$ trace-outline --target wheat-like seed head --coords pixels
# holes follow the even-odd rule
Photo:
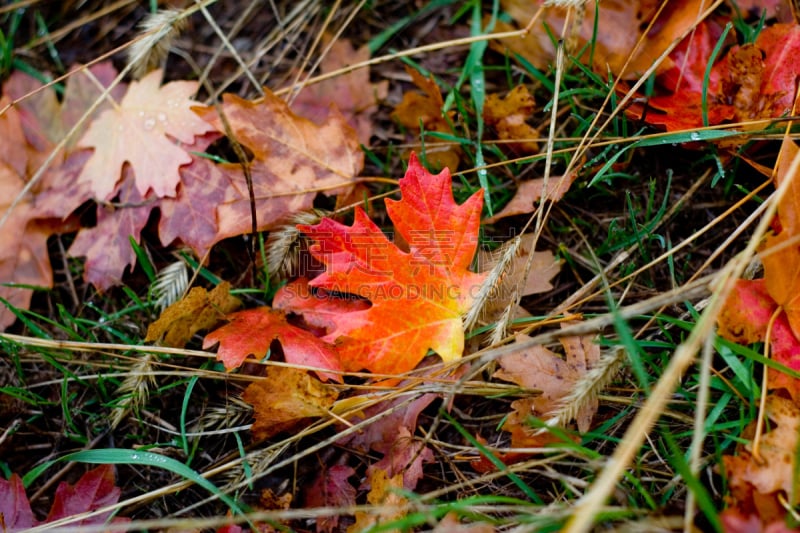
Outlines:
[[[267,266],[270,276],[280,279],[291,277],[296,274],[297,270],[303,235],[297,228],[298,224],[310,225],[318,223],[322,218],[330,213],[323,210],[314,209],[310,211],[296,213],[287,219],[286,223],[276,228],[271,231],[266,244],[267,248]]]
[[[175,39],[186,26],[185,11],[169,9],[158,11],[147,16],[139,25],[142,37],[133,43],[128,50],[128,63],[132,65],[132,72],[135,77],[140,78],[148,72],[160,66],[166,57]]]
[[[142,406],[146,404],[149,397],[150,388],[155,386],[156,382],[152,370],[153,355],[149,354],[144,354],[133,366],[125,380],[120,385],[117,390],[118,395],[123,397],[113,409],[111,416],[111,427],[116,428],[131,411],[138,411]]]
[[[156,279],[151,287],[151,293],[157,308],[162,311],[177,301],[185,294],[189,281],[187,268],[184,261],[176,261],[162,269],[157,275]]]

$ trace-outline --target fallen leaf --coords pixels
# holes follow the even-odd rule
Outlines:
[[[464,335],[461,317],[469,308],[483,277],[468,270],[476,250],[482,203],[482,191],[475,193],[462,205],[456,205],[452,195],[450,173],[446,169],[437,175],[430,175],[412,155],[406,175],[400,182],[402,201],[386,201],[387,211],[398,232],[409,244],[411,252],[404,252],[392,243],[360,208],[356,208],[354,224],[349,227],[327,218],[313,226],[299,225],[299,229],[316,241],[309,251],[326,266],[326,272],[310,282],[311,286],[334,292],[356,295],[369,300],[372,305],[369,309],[336,316],[337,350],[346,369],[395,374],[413,369],[431,348],[447,362],[462,357],[464,343]]]
[[[514,196],[504,208],[493,216],[483,221],[488,224],[492,224],[506,217],[532,213],[536,208],[535,203],[540,201],[545,191],[544,184],[544,178],[538,178],[533,180],[527,180],[520,183]],[[577,171],[561,176],[556,176],[548,178],[548,185],[545,197],[552,202],[558,202],[569,189],[571,185],[577,177]]]
[[[34,516],[21,478],[14,472],[8,481],[0,477],[0,525],[4,531],[11,531],[26,530],[33,527],[37,521]]]
[[[327,120],[331,103],[337,108],[356,131],[361,144],[369,146],[374,124],[372,116],[377,110],[378,102],[386,98],[388,91],[388,80],[374,84],[370,82],[370,69],[361,68],[303,87],[291,103],[291,109],[299,115],[321,125]],[[323,48],[330,46],[319,65],[320,74],[328,74],[349,66],[367,61],[370,57],[369,47],[365,45],[356,50],[348,39],[339,38],[331,43],[332,35],[325,33],[322,39]]]
[[[778,306],[767,290],[764,278],[756,280],[737,280],[718,317],[718,333],[721,337],[740,344],[750,344],[764,341],[769,323]],[[771,329],[770,346],[770,358],[800,373],[800,342],[792,331],[785,313],[780,313],[775,319]],[[800,381],[783,372],[771,369],[768,373],[768,389],[785,388],[795,400],[800,400]]]
[[[453,134],[452,124],[455,117],[453,110],[443,115],[444,102],[440,90],[433,77],[425,77],[415,69],[406,66],[406,71],[411,77],[412,82],[423,92],[409,91],[404,94],[401,103],[397,106],[392,114],[392,118],[409,130],[417,134],[421,132],[421,128],[428,132],[436,132],[448,134]],[[442,169],[458,169],[461,153],[461,149],[456,144],[441,146],[426,146],[425,155],[426,161],[435,168]]]
[[[337,508],[354,506],[356,502],[356,490],[347,479],[356,475],[355,469],[345,465],[335,465],[328,468],[324,466],[315,479],[305,490],[305,507],[333,507]],[[336,515],[317,517],[316,522],[316,530],[320,533],[331,533],[338,530],[340,516]]]
[[[60,483],[56,490],[51,509],[45,522],[51,522],[79,514],[93,511],[116,504],[122,491],[115,483],[114,466],[110,465],[101,465],[85,473],[74,486],[64,482]],[[98,525],[106,523],[113,511],[103,513],[71,523],[71,527]]]
[[[506,141],[517,141],[506,144],[514,153],[529,154],[538,153],[539,149],[538,141],[533,140],[539,137],[539,132],[526,121],[531,118],[535,105],[535,101],[525,85],[517,85],[506,96],[501,98],[496,94],[487,95],[484,105],[483,117],[486,125],[494,128],[497,133],[498,139]]]
[[[259,231],[269,229],[289,215],[312,207],[317,191],[330,195],[346,192],[353,184],[355,176],[362,170],[364,156],[354,132],[339,112],[332,112],[324,124],[318,126],[309,120],[292,113],[285,102],[265,89],[263,100],[255,103],[227,93],[223,97],[223,110],[237,140],[254,154],[250,163]],[[225,198],[217,207],[217,219],[219,226],[216,241],[233,236],[249,233],[252,227],[249,191],[239,164],[227,164],[220,167],[229,181]],[[224,129],[214,107],[196,108],[196,112],[223,134]]]
[[[322,289],[312,290],[307,279],[300,278],[287,284],[279,289],[274,296],[272,304],[273,308],[302,316],[306,324],[323,330],[325,335],[336,335],[337,321],[342,314],[369,309],[370,303],[366,300],[358,298],[344,298],[338,295],[332,294]],[[362,326],[367,326],[366,321]]]
[[[704,5],[702,0],[682,0],[669,2],[661,11],[655,23],[645,37],[642,45],[636,50],[636,45],[649,23],[659,10],[660,4],[657,0],[605,0],[599,4],[587,3],[583,20],[578,30],[577,39],[570,47],[572,53],[582,52],[580,59],[587,64],[593,58],[591,65],[595,71],[605,76],[609,71],[615,76],[621,76],[625,79],[638,79],[678,37],[685,33],[695,25]],[[525,27],[536,16],[538,21],[524,37],[503,40],[500,45],[521,56],[539,69],[545,70],[556,59],[553,41],[561,36],[568,8],[551,6],[545,8],[541,3],[522,0],[503,0],[500,5],[521,27]],[[496,31],[501,32],[514,29],[511,25],[498,21]],[[668,69],[671,65],[669,61],[664,61],[655,72]],[[567,39],[572,40],[571,29],[567,34]],[[595,15],[599,5],[599,16]],[[576,15],[573,7],[572,19]],[[625,62],[629,61],[623,73]],[[592,46],[586,46],[591,40]]]
[[[777,206],[778,216],[782,229],[791,235],[800,235],[800,177],[788,174],[795,158],[800,157],[800,149],[791,137],[786,136],[782,143],[774,175],[775,188],[778,188],[785,180],[790,180],[789,188]]]
[[[123,175],[127,178],[120,184],[117,205],[97,205],[97,223],[95,227],[81,229],[68,250],[68,255],[72,257],[84,256],[84,279],[95,286],[100,292],[120,283],[126,268],[133,267],[136,261],[136,255],[130,241],[132,239],[139,243],[141,231],[144,227],[155,205],[152,198],[143,198],[135,187],[130,166],[126,166]]]
[[[434,462],[433,451],[421,441],[415,439],[408,427],[401,426],[396,429],[394,437],[390,446],[382,446],[380,450],[384,455],[379,461],[370,465],[367,470],[368,480],[373,470],[379,469],[385,472],[387,476],[392,477],[396,475],[402,475],[403,487],[408,490],[414,489],[423,476],[423,464]]]
[[[198,258],[202,258],[219,238],[219,225],[217,221],[216,208],[223,202],[230,185],[230,179],[222,168],[206,158],[191,154],[191,163],[180,168],[181,180],[175,198],[163,198],[159,203],[160,217],[158,229],[160,241],[164,246],[168,246],[176,240],[192,248]],[[196,142],[192,151],[201,152],[205,150],[208,144],[216,135],[208,134]]]
[[[786,230],[776,235],[767,235],[760,255],[764,268],[764,278],[766,290],[772,298],[785,314],[795,337],[800,338],[800,247],[797,243],[793,244],[787,242],[792,238]]]
[[[323,378],[341,382],[342,378],[339,374],[323,370],[341,371],[341,364],[336,353],[331,346],[309,332],[289,324],[283,312],[272,310],[266,306],[233,313],[227,316],[228,323],[206,335],[203,344],[203,349],[207,349],[219,343],[217,357],[229,371],[241,365],[250,354],[258,358],[264,357],[269,349],[272,342],[276,339],[281,345],[286,363],[324,369],[316,372]]]
[[[191,156],[175,142],[192,144],[196,135],[201,135],[213,129],[211,125],[200,119],[190,108],[199,104],[189,98],[197,91],[198,83],[193,81],[175,81],[159,87],[162,74],[161,70],[154,70],[138,81],[134,81],[118,105],[105,111],[93,121],[78,143],[80,147],[94,148],[94,152],[81,173],[78,182],[90,182],[95,197],[100,201],[113,198],[120,176],[125,177],[123,167],[127,162],[131,166],[136,187],[141,197],[145,197],[151,188],[156,197],[174,196],[180,180],[179,167],[191,163]]]
[[[505,422],[503,429],[512,433],[512,447],[540,446],[553,440],[552,436],[547,432],[535,434],[526,421],[530,416],[545,418],[560,405],[561,400],[573,391],[574,384],[585,375],[591,365],[599,359],[599,348],[590,338],[567,337],[559,339],[566,352],[565,360],[544,346],[536,345],[506,354],[498,359],[501,369],[495,372],[493,377],[514,383],[520,386],[538,392],[535,396],[518,400],[512,403],[513,412]],[[597,402],[592,402],[580,410],[576,418],[581,427],[580,431],[587,431],[597,408]],[[525,336],[518,336],[516,342],[527,340]]]
[[[9,481],[0,478],[0,525],[3,531],[19,531],[78,515],[95,511],[116,504],[122,491],[115,484],[114,466],[110,465],[100,465],[82,475],[74,486],[62,481],[56,489],[51,508],[46,519],[42,521],[37,520],[33,514],[21,478],[13,473]],[[69,523],[69,528],[79,528],[83,526],[99,526],[105,524],[113,512],[109,511]],[[111,521],[115,523],[128,522],[127,518],[116,517]]]
[[[271,366],[267,371],[267,376],[251,383],[243,393],[242,399],[253,406],[255,420],[251,430],[256,441],[264,440],[282,432],[294,429],[301,425],[305,419],[328,416],[329,410],[338,396],[338,390],[321,382],[303,370],[284,367]]]
[[[348,533],[358,533],[369,530],[375,526],[400,519],[408,513],[409,501],[400,494],[403,484],[403,478],[401,474],[390,477],[382,470],[376,469],[371,472],[369,480],[371,489],[367,495],[367,501],[377,509],[374,513],[366,512],[359,512],[355,513],[356,523],[346,529]],[[383,530],[393,532],[399,530]]]
[[[758,457],[753,455],[752,442],[741,448],[736,456],[723,456],[723,462],[731,493],[730,509],[733,516],[741,520],[745,517],[755,517],[754,523],[760,526],[755,530],[762,531],[761,527],[783,521],[786,511],[776,498],[779,492],[789,499],[789,505],[796,505],[797,499],[795,489],[797,485],[796,454],[800,424],[800,408],[789,399],[769,394],[766,405],[766,415],[771,422],[770,429],[761,436]]]
[[[60,101],[54,88],[42,89],[43,85],[41,81],[21,71],[14,71],[4,85],[3,89],[5,94],[18,101],[17,108],[21,114],[25,134],[29,143],[39,152],[47,153],[57,144],[63,140],[66,135],[101,96],[103,90],[111,85],[118,73],[109,60],[86,67],[74,67],[65,81],[63,96]],[[104,111],[112,108],[111,100],[117,102],[122,99],[127,89],[127,84],[119,83],[110,90],[109,99],[104,99],[89,115],[84,123],[88,125]],[[72,152],[79,138],[77,135],[67,141],[65,146],[67,153]],[[39,169],[37,164],[35,168],[29,166],[29,173]]]
[[[181,348],[185,346],[198,331],[210,329],[223,320],[226,314],[230,313],[241,306],[241,301],[229,293],[231,285],[227,282],[222,282],[209,292],[203,287],[193,287],[185,297],[166,308],[161,314],[159,318],[148,327],[145,342],[158,342],[162,345]]]

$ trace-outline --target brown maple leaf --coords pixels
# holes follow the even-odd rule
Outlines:
[[[537,153],[540,149],[536,139],[540,133],[527,122],[531,117],[535,107],[535,100],[525,85],[518,85],[502,98],[496,94],[487,94],[483,115],[486,125],[492,127],[496,130],[498,139],[506,141],[517,141],[507,144],[512,151],[527,154]]]
[[[444,101],[440,90],[433,77],[425,77],[415,69],[406,66],[406,71],[411,77],[412,82],[423,92],[411,91],[404,93],[402,101],[397,106],[392,114],[392,118],[409,130],[418,134],[423,129],[427,132],[454,133],[451,125],[456,115],[453,111],[443,114]],[[448,145],[442,146],[426,146],[425,159],[433,167],[439,169],[457,169],[460,161],[461,151],[459,145]]]
[[[93,148],[94,152],[79,177],[79,182],[89,182],[97,200],[109,200],[114,196],[120,177],[124,177],[123,167],[127,162],[131,166],[136,187],[141,197],[145,197],[151,188],[156,197],[175,196],[177,187],[180,182],[179,167],[191,163],[191,156],[175,142],[192,144],[196,136],[214,130],[209,124],[199,118],[190,108],[199,104],[189,98],[197,91],[198,83],[191,81],[175,81],[160,87],[162,72],[157,69],[131,85],[120,103],[111,109],[105,110],[89,127],[78,143],[82,147]]]
[[[260,102],[248,101],[231,94],[224,94],[223,110],[237,140],[252,152],[254,157],[250,165],[256,208],[258,230],[267,230],[290,214],[311,208],[317,192],[334,195],[348,190],[363,167],[363,155],[354,131],[338,112],[332,112],[325,123],[319,126],[291,112],[286,103],[265,89],[265,95]],[[217,219],[219,226],[216,240],[251,232],[250,197],[244,175],[238,163],[221,166],[229,182],[224,200],[217,206]],[[197,113],[223,134],[224,130],[215,108],[196,108]]]
[[[267,371],[267,376],[250,384],[243,394],[243,399],[253,406],[255,421],[252,428],[254,440],[263,440],[282,432],[295,428],[305,419],[327,416],[330,408],[338,396],[338,392],[334,387],[324,384],[303,370],[284,367],[271,366]]]
[[[227,282],[223,282],[210,291],[200,287],[193,287],[185,297],[166,308],[161,314],[159,318],[148,327],[145,342],[159,341],[163,346],[184,347],[197,331],[210,329],[224,319],[225,315],[232,312],[241,306],[241,301],[230,294],[231,285]]]
[[[120,283],[126,268],[132,268],[136,260],[136,255],[130,241],[139,241],[141,231],[144,227],[155,204],[152,197],[143,198],[135,186],[131,167],[126,166],[123,173],[125,177],[119,189],[118,205],[97,205],[97,223],[95,227],[82,229],[78,234],[68,250],[68,254],[73,257],[85,256],[84,279],[94,285],[98,290],[103,291]]]
[[[368,146],[374,128],[372,116],[377,109],[378,102],[386,98],[388,91],[388,80],[374,84],[370,83],[370,72],[368,68],[361,68],[302,88],[290,104],[294,112],[319,124],[323,124],[328,117],[331,104],[335,105],[349,123],[357,132],[359,141]],[[349,40],[340,38],[330,44],[332,36],[326,33],[322,40],[323,47],[331,45],[320,64],[320,74],[327,74],[348,66],[364,62],[370,58],[369,46],[365,45],[355,50]]]

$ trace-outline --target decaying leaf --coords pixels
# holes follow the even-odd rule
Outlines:
[[[324,417],[338,396],[338,390],[321,382],[303,370],[284,367],[271,366],[267,371],[267,376],[250,384],[243,394],[243,399],[253,406],[255,420],[252,429],[254,439],[260,441],[280,433],[297,427],[304,419]]]
[[[223,97],[223,111],[237,140],[254,154],[250,169],[254,190],[258,230],[267,230],[290,214],[312,208],[317,191],[332,195],[347,191],[362,168],[364,156],[355,133],[339,112],[332,111],[323,125],[318,125],[291,112],[287,104],[265,88],[262,102],[252,102],[227,93]],[[252,227],[249,192],[244,175],[238,163],[219,166],[229,183],[223,200],[216,211],[219,226],[215,241],[229,237],[249,233]],[[197,113],[221,133],[226,133],[214,107],[196,108]]]
[[[773,531],[773,529],[760,529],[764,526],[778,522],[782,523],[786,512],[777,498],[779,492],[787,498],[790,505],[797,505],[797,462],[798,430],[800,430],[800,408],[790,400],[773,395],[767,398],[766,413],[771,423],[771,429],[762,436],[757,457],[753,454],[752,443],[742,448],[736,456],[723,456],[723,462],[731,493],[731,506],[727,512],[731,515],[729,519],[742,518],[736,514],[756,517],[757,530],[766,531]]]
[[[337,350],[346,369],[395,374],[413,369],[431,348],[447,362],[463,356],[464,335],[461,317],[469,308],[483,277],[468,271],[477,247],[482,192],[477,192],[459,207],[452,197],[450,173],[446,169],[437,175],[430,175],[412,155],[406,175],[400,182],[402,201],[386,200],[386,208],[398,232],[410,246],[410,252],[404,252],[391,242],[360,208],[356,208],[354,224],[349,227],[327,218],[314,226],[297,226],[316,242],[309,251],[326,266],[326,272],[313,280],[309,285],[333,292],[356,295],[371,301],[370,309],[335,316],[336,338],[327,337],[331,342],[337,339]]]
[[[110,465],[101,465],[88,471],[73,485],[62,481],[57,487],[50,510],[45,520],[39,522],[33,514],[21,478],[13,473],[9,481],[0,478],[0,526],[3,531],[17,531],[26,530],[40,524],[45,524],[73,516],[98,510],[116,504],[122,491],[115,484],[114,466]],[[109,511],[71,522],[68,527],[78,529],[91,526],[99,526],[107,522],[113,511]],[[112,522],[127,522],[129,519],[117,517]]]
[[[353,477],[356,473],[352,467],[344,465],[335,465],[329,468],[323,467],[313,482],[305,490],[305,507],[348,507],[356,504],[356,490],[347,478]],[[316,520],[317,533],[333,533],[339,525],[339,515],[318,517]]]
[[[432,531],[432,533],[493,533],[497,530],[489,523],[461,523],[456,513],[450,512],[440,521]]]
[[[661,11],[650,31],[645,35],[643,44],[637,49],[636,45],[649,23],[659,10],[660,2],[656,0],[605,0],[599,3],[584,2],[585,12],[578,31],[577,38],[570,48],[569,53],[576,54],[582,52],[580,59],[586,64],[591,57],[594,70],[605,76],[609,71],[616,76],[622,75],[624,79],[638,79],[677,38],[691,29],[697,22],[703,6],[702,0],[681,0],[669,2]],[[538,68],[545,69],[554,62],[555,54],[552,35],[560,39],[569,8],[572,12],[569,20],[575,20],[576,12],[574,7],[543,6],[542,3],[522,0],[503,0],[500,5],[523,28],[538,14],[537,22],[525,36],[501,41],[500,45],[521,56]],[[497,31],[501,32],[514,29],[509,25],[498,20]],[[670,68],[671,62],[667,60],[659,66],[657,72]],[[568,42],[573,40],[573,30],[569,29],[566,36]],[[621,70],[630,57],[627,68]]]
[[[450,111],[447,115],[443,114],[444,101],[438,86],[432,77],[427,78],[414,69],[407,66],[406,70],[415,85],[420,88],[422,92],[411,91],[404,93],[402,102],[393,111],[392,118],[411,131],[419,134],[422,128],[427,132],[437,132],[449,134],[454,134],[451,125],[454,118],[454,112]],[[426,146],[425,154],[427,162],[435,168],[446,169],[457,169],[460,161],[461,151],[457,145],[433,146]]]
[[[68,251],[71,257],[86,256],[84,278],[102,292],[120,283],[125,270],[135,264],[136,256],[130,241],[131,237],[137,242],[154,206],[153,197],[143,198],[134,185],[131,167],[126,166],[123,174],[126,178],[119,187],[119,205],[97,205],[97,223],[95,227],[81,229]]]
[[[355,513],[356,523],[347,529],[347,533],[359,533],[367,530],[377,525],[400,519],[408,513],[409,501],[401,495],[403,480],[401,473],[391,477],[384,471],[380,469],[373,469],[369,479],[371,489],[367,495],[367,501],[378,509],[375,513],[359,512]]]
[[[518,85],[502,98],[495,94],[488,94],[484,105],[483,117],[486,125],[494,128],[497,133],[498,139],[506,141],[517,141],[507,144],[513,152],[521,154],[531,154],[539,152],[539,146],[536,140],[540,133],[527,122],[535,109],[535,100],[525,85]]]
[[[193,81],[175,81],[159,87],[162,75],[159,69],[131,84],[119,105],[104,111],[89,127],[78,143],[80,147],[94,148],[94,152],[79,177],[79,182],[87,182],[91,184],[95,197],[100,200],[111,200],[126,162],[132,167],[137,190],[142,198],[151,190],[156,197],[174,196],[180,180],[179,167],[191,163],[191,156],[174,141],[192,145],[196,135],[201,135],[214,129],[192,112],[191,108],[199,103],[189,99],[196,92],[198,83]]]
[[[544,185],[544,177],[521,182],[513,198],[502,210],[491,217],[484,220],[488,225],[510,216],[532,213],[536,207],[536,203],[542,199],[542,194],[546,192],[546,198],[552,202],[558,202],[569,189],[571,185],[577,177],[577,171],[560,176],[549,177],[546,191]]]
[[[353,128],[357,131],[359,142],[369,146],[373,128],[373,115],[377,109],[378,102],[386,98],[388,91],[388,80],[374,84],[370,83],[370,72],[368,68],[361,68],[302,88],[291,103],[292,110],[301,116],[320,124],[324,123],[327,118],[331,104],[335,105]],[[331,34],[324,34],[322,41],[323,48],[330,44],[330,48],[320,63],[320,74],[327,74],[348,66],[364,62],[370,58],[369,47],[365,45],[355,50],[349,40],[340,38],[331,43]]]
[[[251,355],[260,358],[267,354],[272,342],[277,340],[282,348],[285,360],[289,363],[323,369],[317,372],[321,377],[341,382],[342,378],[339,374],[323,370],[341,370],[341,363],[333,347],[311,333],[288,323],[283,312],[264,307],[235,312],[227,316],[228,323],[206,335],[202,348],[207,349],[219,343],[217,357],[228,370],[238,367]]]
[[[560,400],[572,392],[574,385],[599,357],[599,348],[590,338],[568,337],[560,339],[566,353],[566,360],[543,346],[537,345],[507,354],[499,359],[501,369],[495,372],[494,377],[515,383],[520,386],[539,392],[535,396],[513,402],[514,413],[506,420],[503,429],[512,433],[512,447],[540,446],[553,440],[548,433],[536,433],[526,422],[529,417],[546,418],[548,414],[560,405]],[[580,431],[587,431],[598,406],[595,401],[578,412],[577,419]],[[518,336],[517,343],[527,339],[523,336]]]
[[[185,297],[166,308],[158,319],[149,325],[145,342],[158,342],[164,346],[179,347],[184,347],[197,331],[210,329],[224,319],[225,315],[232,312],[241,306],[241,301],[230,294],[231,285],[227,282],[222,282],[209,292],[203,287],[193,287]]]

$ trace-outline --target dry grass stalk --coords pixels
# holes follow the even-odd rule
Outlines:
[[[266,243],[267,253],[267,266],[269,274],[275,278],[282,279],[296,275],[299,264],[299,257],[302,247],[303,235],[297,228],[297,224],[311,225],[316,224],[329,213],[323,210],[315,210],[297,213],[289,218],[285,224],[272,230]]]

